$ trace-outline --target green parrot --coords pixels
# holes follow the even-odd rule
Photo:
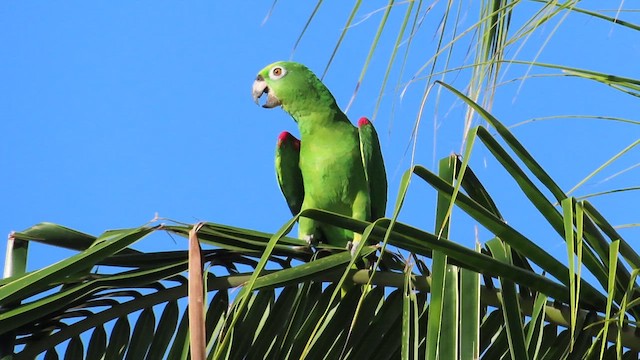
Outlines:
[[[385,216],[387,196],[387,179],[377,134],[369,119],[362,117],[355,128],[341,110],[330,92],[311,70],[299,63],[279,61],[267,66],[259,72],[252,88],[253,99],[258,105],[261,95],[268,94],[264,108],[282,107],[297,123],[301,137],[300,141],[286,131],[281,133],[277,142],[275,163],[278,183],[291,211],[295,215],[308,208],[317,208],[341,214],[362,220],[372,221]],[[301,217],[299,221],[299,238],[304,239],[311,244],[321,242],[336,246],[355,249],[362,235],[307,218]]]

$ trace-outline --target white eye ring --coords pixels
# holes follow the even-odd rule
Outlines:
[[[269,75],[270,79],[275,80],[279,79],[285,76],[287,72],[286,69],[280,66],[275,66],[270,70]]]

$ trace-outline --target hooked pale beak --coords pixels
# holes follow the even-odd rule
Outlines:
[[[266,83],[262,75],[258,75],[252,86],[252,96],[255,103],[259,105],[259,100],[263,94],[267,93],[267,99],[266,103],[261,106],[267,108],[273,108],[282,105],[280,101],[273,93],[269,88]]]

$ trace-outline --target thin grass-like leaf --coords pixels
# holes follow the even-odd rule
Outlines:
[[[603,328],[602,343],[600,351],[600,359],[602,359],[606,346],[606,341],[608,333],[609,327],[607,323],[612,320],[611,313],[612,305],[614,300],[616,289],[615,283],[616,281],[616,273],[617,257],[618,259],[620,241],[612,241],[610,248],[610,255],[609,262],[611,265],[609,269],[609,281],[608,288],[607,305],[605,313],[605,325]]]
[[[602,83],[622,92],[636,97],[640,96],[640,80],[632,78],[583,69],[557,64],[543,63],[535,61],[530,61],[508,60],[507,62],[514,64],[524,64],[529,66],[533,66],[560,70],[568,76],[573,76],[596,81]]]
[[[466,269],[460,269],[460,333],[459,337],[460,347],[460,351],[459,355],[461,360],[476,360],[479,356],[480,317],[480,306],[481,302],[480,293],[480,274]],[[479,244],[476,244],[476,251],[480,252]]]
[[[620,314],[625,314],[627,310],[627,306],[633,301],[634,293],[636,289],[636,279],[640,273],[640,269],[634,269],[632,272],[632,276],[631,281],[628,285],[627,290],[625,294],[624,299],[620,306],[620,313],[618,316],[618,329],[623,329],[627,326],[625,317]],[[619,359],[622,355],[623,349],[623,343],[622,332],[618,330],[617,335],[617,340],[615,345],[616,351],[616,355]]]
[[[356,347],[365,344],[369,343],[369,339],[368,335],[372,322],[375,319],[380,308],[386,300],[385,298],[383,286],[376,286],[371,290],[366,293],[364,300],[360,306],[356,323],[351,327],[348,342],[342,355],[346,358],[351,357]]]
[[[384,30],[388,17],[394,4],[395,0],[389,0],[383,15],[376,33],[373,38],[371,46],[362,69],[352,96],[350,100],[345,108],[345,113],[347,113],[356,97],[356,96],[361,85],[368,68],[368,66],[372,58],[383,30]]]
[[[105,359],[110,359],[123,358],[127,349],[130,339],[130,327],[129,320],[125,317],[120,317],[116,322],[111,332],[111,335],[108,342],[105,355]]]
[[[268,318],[264,322],[268,327],[261,327],[261,331],[257,334],[253,344],[245,353],[248,358],[268,357],[269,351],[274,351],[283,341],[286,329],[295,307],[296,298],[300,296],[300,290],[298,286],[290,286],[283,288],[268,314]],[[272,353],[271,357],[276,358]]]
[[[612,122],[617,122],[634,125],[640,125],[640,121],[638,121],[631,119],[611,116],[597,115],[580,115],[575,114],[571,115],[559,115],[539,117],[529,119],[509,126],[509,130],[526,124],[542,121],[556,120],[567,119],[587,119],[600,120]]]
[[[261,329],[265,319],[268,318],[271,309],[275,300],[275,293],[271,290],[262,290],[255,293],[255,295],[250,299],[245,312],[242,316],[241,322],[238,323],[234,329],[234,338],[231,352],[239,354],[244,352],[244,349],[248,349],[252,347],[255,340]]]
[[[506,329],[506,333],[509,344],[509,350],[513,359],[528,359],[527,347],[525,343],[525,337],[523,332],[522,311],[514,282],[501,277],[500,280],[503,305],[502,310],[504,314]],[[497,259],[506,263],[511,263],[509,246],[498,239],[499,238],[495,238],[487,242],[487,246],[490,250],[492,255]]]
[[[616,17],[610,17],[597,12],[588,10],[573,6],[575,7],[571,7],[571,11],[581,13],[613,23],[623,26],[627,27],[634,30],[640,30],[640,26],[634,24],[620,19]],[[532,0],[541,3],[548,3],[547,2],[543,0]],[[549,3],[551,5],[558,6],[562,5],[559,3]]]
[[[602,215],[589,201],[582,201],[585,214],[587,214],[589,218],[593,220],[596,225],[607,235],[611,241],[618,240],[620,241],[620,253],[630,264],[634,268],[640,268],[640,255],[631,246]]]
[[[97,326],[93,331],[90,338],[86,355],[86,360],[98,360],[102,359],[105,354],[107,341],[107,337],[106,332],[104,326]]]
[[[151,359],[158,358],[156,359],[163,358],[169,345],[178,321],[179,309],[176,301],[168,301],[164,307],[153,338],[147,353],[147,358]]]
[[[401,81],[403,77],[409,56],[409,51],[411,47],[414,35],[415,35],[418,27],[418,18],[421,12],[423,1],[421,0],[417,0],[418,4],[412,22],[412,27],[410,32],[409,37],[406,42],[404,55],[402,63],[399,72],[398,79],[395,86],[394,91],[394,96],[393,101],[391,107],[391,112],[392,116],[389,122],[389,128],[391,128],[393,121],[393,114],[395,113],[394,109],[395,109],[397,99],[402,97],[397,95],[401,88]]]
[[[171,346],[167,355],[167,359],[187,359],[189,350],[188,341],[188,309],[186,309],[182,316],[175,333]]]
[[[569,286],[571,294],[570,308],[571,312],[570,322],[571,324],[570,328],[571,338],[575,338],[576,323],[578,314],[578,294],[576,293],[577,287],[575,268],[575,252],[574,225],[574,209],[574,201],[572,198],[568,198],[562,201],[562,205],[565,231],[565,241],[567,246],[567,250],[569,274]],[[572,350],[574,344],[570,341],[570,350]]]
[[[583,245],[584,231],[584,218],[583,202],[576,202],[575,207],[575,212],[576,242],[574,251],[576,256],[575,260],[576,264],[575,277],[577,281],[575,281],[575,298],[580,299],[582,272]],[[578,315],[577,302],[574,316],[577,320]]]
[[[464,177],[460,179],[462,187],[467,195],[476,202],[499,218],[503,218],[495,203],[489,193],[470,167],[467,167],[465,171]],[[457,169],[461,169],[463,165],[458,156],[452,155],[451,157],[455,159]],[[459,178],[458,173],[455,178]]]
[[[442,315],[443,322],[441,328],[440,341],[438,355],[442,358],[460,358],[459,348],[460,344],[459,325],[461,320],[459,311],[460,303],[460,291],[459,268],[453,265],[446,265],[446,276],[444,292],[443,317]]]
[[[635,147],[640,144],[640,140],[636,140],[631,144],[626,147],[608,160],[603,164],[596,169],[567,192],[567,194],[571,194],[585,183],[596,175],[609,165],[625,154],[627,153]]]
[[[65,351],[64,360],[72,360],[79,359],[83,358],[84,354],[84,347],[82,341],[79,337],[72,337]]]
[[[155,335],[154,333],[155,327],[155,317],[152,308],[148,308],[143,310],[139,317],[137,318],[125,358],[127,360],[141,359],[145,357]]]
[[[274,0],[267,14],[263,20],[261,24],[261,25],[265,25],[266,23],[270,18],[274,10],[277,3],[277,0]]]
[[[229,300],[229,291],[217,291],[217,292],[209,304],[209,308],[207,310],[205,322],[206,322],[206,339],[208,339],[207,350],[208,358],[210,358],[213,354],[212,348],[217,344],[225,324],[225,320],[228,315],[227,312],[230,311]]]
[[[483,2],[480,8],[480,20],[477,27],[479,35],[476,45],[476,58],[474,62],[477,66],[473,66],[468,93],[470,98],[477,102],[481,102],[485,107],[490,108],[494,97],[502,59],[503,59],[513,5],[509,4],[509,1],[495,0]],[[465,124],[463,134],[465,140],[472,124],[473,109],[468,106],[465,118]],[[486,95],[481,100],[481,94]]]
[[[302,288],[301,295],[297,298],[294,315],[288,323],[287,335],[280,358],[299,358],[302,353],[313,330],[323,315],[327,307],[336,305],[329,302],[336,286],[332,284],[323,291],[321,283],[312,283]]]
[[[440,350],[440,345],[449,334],[442,334],[441,329],[443,322],[451,320],[443,318],[443,311],[445,302],[449,300],[444,298],[446,293],[445,289],[447,277],[447,257],[443,252],[436,251],[432,253],[431,281],[431,296],[429,308],[427,328],[426,351],[427,359],[438,359],[440,351],[446,352],[450,349],[444,349]],[[450,209],[450,200],[439,195],[437,202],[435,231],[444,238],[448,238]],[[450,158],[445,158],[440,161],[439,166],[440,175],[444,176],[443,179],[452,183],[455,171],[453,167],[455,163],[452,163]],[[457,288],[457,284],[453,285]]]
[[[414,1],[409,1],[408,4],[403,21],[398,32],[394,46],[387,65],[376,103],[375,107],[373,111],[372,119],[375,120],[377,115],[390,73],[396,58],[397,52],[402,42],[406,28],[412,13],[414,5]]]
[[[571,355],[577,358],[588,358],[587,355],[589,352],[592,344],[596,343],[593,338],[592,329],[587,326],[594,320],[595,314],[591,313],[580,317],[576,327],[582,331],[577,331],[575,337],[572,341],[574,345],[572,349]]]
[[[529,323],[529,328],[526,334],[526,342],[528,349],[529,357],[532,359],[538,359],[541,351],[543,338],[544,338],[545,312],[545,305],[547,301],[547,298],[544,294],[536,293],[536,297],[534,301],[533,309],[531,313],[531,319]]]
[[[324,0],[318,0],[318,1],[307,21],[304,26],[303,29],[299,35],[292,49],[291,55],[290,58],[293,58],[293,56],[297,48],[305,33],[313,19],[317,13],[323,1]]]
[[[59,358],[59,357],[55,348],[51,349],[50,349],[45,353],[44,360],[58,360]]]
[[[486,334],[490,337],[484,341],[480,341],[486,345],[486,347],[481,347],[481,351],[483,358],[490,359],[505,359],[510,358],[509,347],[509,343],[507,338],[506,327],[504,324],[504,318],[501,316],[500,318],[494,316],[490,318],[491,321],[484,322],[481,331],[482,335]],[[498,313],[502,315],[502,311],[499,310],[493,311],[491,315]],[[500,319],[500,322],[495,321]],[[487,331],[489,329],[492,331]]]
[[[402,321],[401,352],[401,359],[409,359],[412,352],[411,345],[412,341],[411,340],[411,296],[412,291],[410,277],[410,268],[405,273],[405,277],[403,293],[402,310]]]
[[[352,359],[369,359],[374,358],[379,347],[384,346],[385,337],[394,326],[400,327],[402,316],[402,304],[403,298],[401,290],[396,290],[387,296],[376,316],[371,323],[366,337],[367,341],[360,342],[354,349]]]
[[[640,190],[640,187],[636,186],[632,186],[632,187],[621,188],[617,189],[613,189],[605,191],[593,193],[588,194],[577,197],[578,200],[585,200],[590,198],[619,193],[622,193],[630,191],[636,191]]]
[[[323,314],[321,325],[318,331],[314,331],[314,335],[302,355],[301,359],[323,359],[325,355],[329,358],[337,358],[342,351],[344,342],[346,339],[347,333],[360,298],[360,289],[356,287],[352,287],[334,308],[330,311]]]
[[[345,25],[337,42],[330,56],[326,66],[320,78],[322,81],[326,75],[331,64],[342,42],[358,11],[361,5],[362,0],[356,0],[356,1],[349,15]]]

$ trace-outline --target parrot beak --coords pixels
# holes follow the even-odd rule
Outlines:
[[[259,100],[263,94],[267,93],[267,99],[266,103],[261,106],[264,108],[273,108],[282,105],[280,101],[273,93],[269,88],[262,75],[258,75],[252,86],[252,96],[255,103],[259,105]]]

